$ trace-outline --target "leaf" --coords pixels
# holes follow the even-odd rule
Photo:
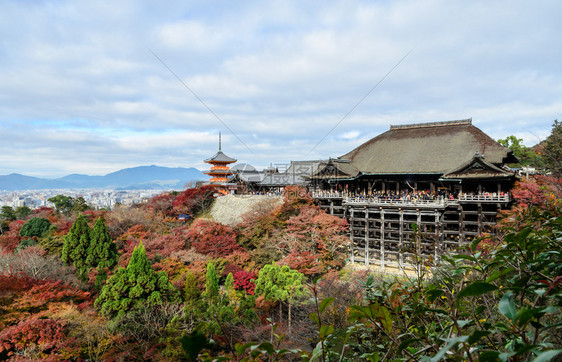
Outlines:
[[[447,342],[447,343],[431,360],[432,362],[436,362],[441,360],[445,355],[448,351],[448,350],[452,348],[457,344],[461,342],[465,342],[469,337],[468,335],[464,335],[455,338],[445,339],[443,340]]]
[[[418,341],[423,340],[420,338],[412,338],[404,341],[399,345],[398,351],[399,353],[406,348],[411,344]]]
[[[197,360],[197,358],[202,349],[206,347],[208,343],[208,339],[203,333],[198,330],[194,330],[191,334],[183,336],[181,339],[182,349],[186,352],[188,359],[193,360]]]
[[[257,349],[259,349],[269,354],[269,355],[273,355],[275,353],[275,349],[273,345],[271,343],[267,342],[263,342],[257,346]]]
[[[490,334],[491,332],[492,331],[487,331],[475,330],[469,338],[468,341],[469,344],[473,344],[479,341],[481,338],[486,336]]]
[[[512,292],[509,292],[505,293],[501,300],[500,300],[498,308],[501,314],[502,314],[508,318],[513,321],[515,318],[517,313],[516,312],[514,297]]]
[[[319,313],[322,314],[327,307],[333,302],[334,302],[335,298],[333,297],[327,297],[320,302],[319,307]]]
[[[464,297],[473,296],[478,296],[489,292],[498,289],[495,285],[480,281],[477,281],[471,284],[470,284],[464,288],[459,292],[457,296],[457,300]]]
[[[318,325],[319,325],[319,319],[317,314],[313,312],[309,314],[309,318],[315,323]]]
[[[536,308],[534,309],[528,309],[524,307],[523,306],[517,314],[516,319],[517,321],[518,319],[518,323],[521,327],[522,326],[528,321],[536,315],[541,314],[541,310]]]
[[[437,298],[446,293],[441,289],[432,289],[434,290],[429,290],[427,293],[429,301],[432,302]]]
[[[456,259],[461,259],[468,260],[473,262],[477,262],[478,261],[475,257],[468,255],[464,254],[461,254],[457,255],[453,255],[452,257]]]
[[[498,361],[499,356],[499,352],[495,351],[482,351],[484,352],[480,353],[478,361],[481,362],[488,362],[486,361],[494,362]]]
[[[555,357],[562,352],[562,350],[560,349],[558,350],[552,350],[543,352],[537,355],[537,357],[532,361],[537,362],[543,362],[550,361]]]
[[[497,270],[492,273],[491,274],[487,279],[486,277],[486,282],[490,283],[491,282],[499,278],[500,277],[505,275],[513,271],[515,269],[513,268],[502,268],[501,270]]]
[[[460,328],[464,328],[465,326],[470,324],[474,322],[473,321],[472,319],[468,320],[458,320],[457,323]]]
[[[387,308],[383,307],[381,307],[379,313],[380,318],[383,325],[385,329],[388,334],[391,334],[392,330],[393,322],[390,313]]]
[[[239,356],[245,353],[248,348],[254,345],[256,345],[256,342],[249,342],[244,344],[238,343],[235,344],[235,348],[236,352]]]
[[[362,355],[360,357],[370,362],[377,362],[380,360],[379,353],[380,352],[373,352],[371,353],[365,353]]]
[[[319,335],[320,339],[324,340],[325,339],[334,331],[334,327],[330,325],[325,325],[320,328]]]
[[[320,357],[322,353],[322,341],[319,341],[313,351],[311,358],[310,356],[310,361],[313,361]]]

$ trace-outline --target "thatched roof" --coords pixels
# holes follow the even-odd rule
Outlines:
[[[370,140],[344,155],[340,159],[349,160],[351,165],[364,174],[411,174],[416,173],[431,174],[442,174],[456,170],[462,165],[470,162],[476,153],[482,154],[488,162],[494,165],[499,165],[516,160],[511,151],[498,143],[472,124],[472,119],[467,120],[391,126],[390,130]]]
[[[442,180],[451,179],[488,179],[507,178],[515,176],[513,172],[503,169],[492,164],[485,159],[477,152],[470,161],[450,172],[441,176]]]

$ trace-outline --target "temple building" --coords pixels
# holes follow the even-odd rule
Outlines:
[[[472,119],[463,120],[391,126],[389,130],[368,141],[342,156],[329,160],[315,171],[310,177],[313,194],[320,206],[332,214],[344,217],[349,221],[352,244],[351,260],[388,267],[402,267],[413,264],[422,256],[426,259],[438,259],[442,253],[457,249],[481,233],[493,230],[498,210],[509,207],[511,200],[509,193],[517,177],[504,164],[519,162],[512,151],[498,143],[472,124]]]
[[[228,156],[222,152],[221,145],[221,136],[219,132],[219,146],[218,151],[215,155],[208,159],[204,160],[204,162],[212,165],[210,170],[203,172],[211,177],[211,178],[208,184],[213,186],[222,194],[228,194],[231,188],[236,188],[236,185],[229,182],[232,175],[235,174],[228,165],[237,161],[237,160]]]

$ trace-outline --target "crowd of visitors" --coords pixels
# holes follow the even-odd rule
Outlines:
[[[340,197],[344,198],[349,202],[392,203],[396,202],[409,203],[440,203],[446,200],[492,200],[503,199],[509,195],[503,192],[497,193],[484,192],[480,193],[475,193],[451,192],[447,190],[432,191],[428,190],[402,190],[401,192],[376,190],[368,194],[362,193],[347,193],[339,191],[317,191],[313,192],[313,196],[319,198],[336,198]]]

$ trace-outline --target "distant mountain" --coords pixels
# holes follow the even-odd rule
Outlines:
[[[14,174],[4,176],[0,176],[0,190],[14,191],[19,190],[64,189],[107,188],[112,188],[124,190],[129,189],[182,189],[187,182],[206,180],[209,178],[196,168],[169,168],[152,165],[150,166],[142,166],[124,169],[102,176],[93,176],[77,174],[72,174],[56,179],[46,179]]]

